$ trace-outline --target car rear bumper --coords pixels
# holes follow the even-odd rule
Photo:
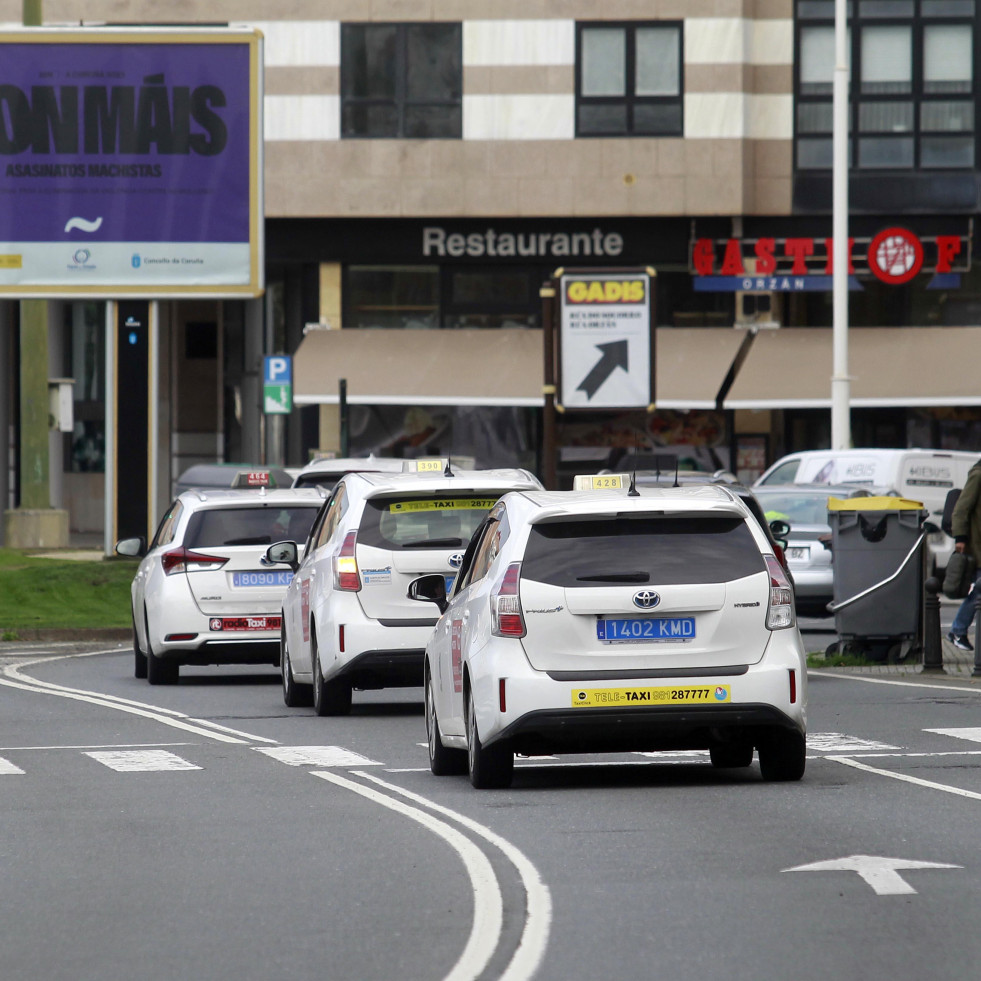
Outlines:
[[[335,648],[335,658],[331,661],[321,654],[325,679],[344,677],[357,689],[376,689],[390,687],[414,687],[423,685],[423,668],[426,643],[432,634],[433,624],[430,619],[418,621],[399,621],[388,625],[377,620],[366,618],[361,612],[350,609],[346,623],[339,618],[331,634]],[[343,650],[341,646],[340,626],[343,622]]]
[[[161,645],[159,649],[154,645],[154,655],[163,660],[195,665],[255,663],[275,665],[279,663],[279,633],[277,629],[275,638],[246,638],[231,640],[217,640],[201,637],[198,642],[192,641],[184,641]]]

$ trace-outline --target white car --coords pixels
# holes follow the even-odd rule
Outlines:
[[[474,787],[509,786],[516,752],[527,755],[616,751],[707,750],[715,767],[747,767],[757,751],[764,780],[797,780],[804,774],[806,735],[806,657],[795,618],[793,589],[761,528],[744,505],[722,486],[646,488],[640,497],[627,490],[511,493],[495,506],[467,549],[455,588],[447,601],[441,578],[421,577],[409,590],[414,598],[438,603],[444,611],[425,650],[425,703],[430,764],[434,775],[467,772]]]
[[[328,492],[334,488],[341,477],[350,472],[402,472],[406,461],[399,458],[369,456],[356,458],[319,457],[304,466],[294,478],[293,487],[308,487],[319,486],[325,488]]]
[[[285,542],[267,549],[267,561],[288,563],[296,573],[284,596],[281,662],[284,700],[289,707],[312,703],[318,715],[347,715],[352,705],[352,689],[422,686],[423,650],[441,611],[432,603],[425,609],[407,597],[408,584],[422,575],[438,573],[444,588],[454,578],[472,533],[500,497],[511,489],[540,489],[540,481],[524,470],[453,471],[443,463],[430,472],[394,474],[351,473],[342,478],[316,520],[302,557],[297,542]]]
[[[124,539],[115,545],[118,554],[142,557],[131,588],[134,642],[135,676],[155,685],[178,683],[180,664],[278,663],[281,601],[292,574],[287,570],[270,568],[264,564],[263,554],[270,543],[285,539],[305,539],[323,502],[323,493],[316,489],[186,491],[177,497],[167,510],[148,549],[143,538]]]

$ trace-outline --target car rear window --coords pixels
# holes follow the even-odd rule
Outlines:
[[[759,548],[744,520],[737,517],[686,517],[672,518],[623,518],[546,522],[532,526],[521,569],[521,577],[561,587],[582,587],[624,584],[696,584],[725,582],[742,578],[765,570],[765,563]]]
[[[372,498],[368,500],[358,534],[359,544],[388,549],[413,549],[462,547],[468,543],[473,533],[504,491],[495,491],[442,496],[428,495]]]
[[[281,541],[305,541],[319,509],[318,505],[308,506],[267,506],[262,507],[209,509],[196,512],[190,520],[184,544],[189,548],[244,545],[263,545]]]

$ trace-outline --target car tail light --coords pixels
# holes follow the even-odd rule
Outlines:
[[[523,637],[526,633],[519,593],[520,563],[510,563],[501,581],[495,588],[490,597],[491,617],[491,632],[497,636],[518,638]]]
[[[356,557],[356,532],[352,531],[346,535],[340,548],[333,559],[334,588],[345,591],[360,591],[361,583]]]
[[[796,669],[789,669],[789,685],[790,703],[794,705],[797,701],[797,684]]]
[[[766,620],[767,628],[773,630],[791,627],[795,625],[794,595],[793,588],[787,578],[782,566],[774,555],[768,554],[765,558],[769,579],[769,599]]]
[[[182,547],[163,554],[161,558],[163,569],[166,575],[184,572],[203,571],[213,571],[219,569],[227,563],[227,557],[209,555],[192,551]]]

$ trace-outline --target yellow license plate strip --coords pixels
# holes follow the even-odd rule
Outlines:
[[[417,500],[394,502],[389,505],[389,512],[394,513],[424,512],[446,510],[476,510],[483,511],[488,510],[497,503],[497,498],[467,498],[464,499]]]
[[[573,707],[623,707],[689,704],[725,704],[731,702],[731,691],[729,685],[694,686],[663,686],[591,689],[572,689],[571,699]]]

